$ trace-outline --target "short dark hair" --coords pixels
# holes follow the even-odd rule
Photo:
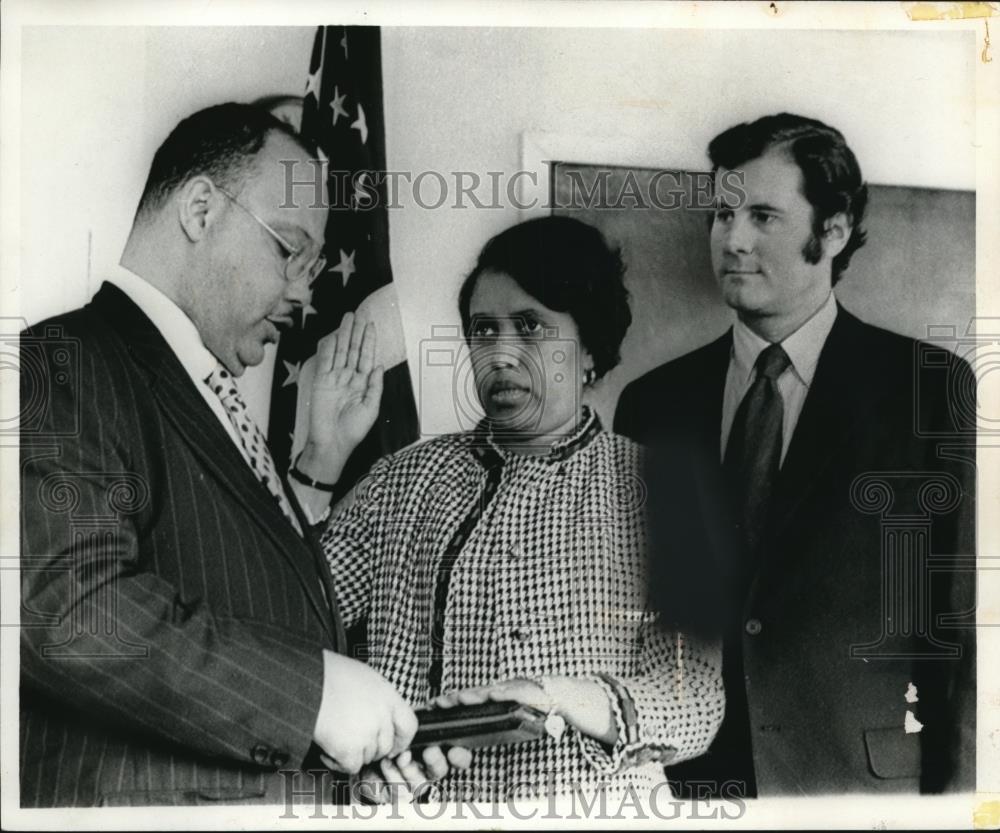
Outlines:
[[[623,278],[625,269],[619,250],[609,246],[598,229],[576,219],[560,216],[548,216],[522,222],[496,235],[484,245],[475,267],[465,280],[459,292],[459,309],[464,332],[469,336],[471,298],[479,277],[487,272],[507,274],[527,293],[552,310],[569,313],[577,326],[582,345],[593,356],[595,376],[599,379],[620,362],[620,347],[632,319]]]
[[[819,239],[823,236],[825,222],[840,211],[846,214],[852,226],[848,243],[832,260],[832,282],[836,283],[846,269],[854,252],[863,246],[867,236],[862,224],[869,195],[857,159],[840,132],[820,121],[789,113],[778,113],[734,126],[715,137],[709,144],[708,152],[714,171],[721,167],[731,170],[776,148],[785,149],[801,171],[804,183],[804,195],[813,208],[812,239],[803,254],[812,262],[818,262],[820,256]]]
[[[276,132],[288,136],[311,156],[315,156],[315,149],[292,129],[261,106],[230,102],[209,107],[190,115],[178,124],[156,151],[137,210],[137,216],[158,209],[176,189],[193,176],[206,175],[219,185],[234,190],[252,170],[256,157],[270,134]]]

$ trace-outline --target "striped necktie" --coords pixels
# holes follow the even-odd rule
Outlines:
[[[258,479],[276,500],[282,512],[301,536],[302,530],[275,470],[275,466],[263,434],[250,415],[231,374],[219,363],[205,381],[221,402],[239,438],[240,451]]]

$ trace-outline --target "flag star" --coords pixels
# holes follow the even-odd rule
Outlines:
[[[302,309],[301,321],[301,325],[304,329],[306,325],[307,317],[311,314],[317,314],[317,310],[310,304],[306,304]]]
[[[339,272],[342,276],[343,283],[345,287],[350,277],[357,271],[354,264],[355,250],[352,250],[349,256],[342,250],[339,250],[340,256],[340,261],[337,266],[333,267],[330,271]]]
[[[351,124],[351,128],[359,130],[362,143],[366,143],[368,134],[368,129],[364,112],[360,102],[357,107],[358,115],[356,120]]]
[[[330,106],[333,112],[333,125],[335,126],[340,116],[347,118],[349,114],[343,106],[346,95],[339,95],[339,86],[335,86],[333,97],[330,102]]]
[[[319,100],[320,85],[321,67],[318,67],[315,71],[307,76],[306,88],[303,97],[313,94],[316,99]]]
[[[288,374],[287,379],[283,382],[282,387],[298,383],[299,376],[301,371],[301,363],[292,363],[287,361],[283,361]]]
[[[345,60],[347,60],[349,56],[348,55],[348,46],[347,35],[346,30],[340,42],[340,46],[341,45],[344,51]]]

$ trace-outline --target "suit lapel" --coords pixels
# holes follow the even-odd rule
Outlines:
[[[347,650],[347,638],[343,622],[336,604],[336,590],[331,572],[321,544],[321,532],[307,518],[286,476],[283,481],[286,494],[304,534],[304,541],[309,550],[322,584],[322,590],[324,597],[324,609],[329,612],[333,629],[334,643],[338,652]]]
[[[861,322],[838,305],[838,315],[820,355],[815,375],[807,395],[775,487],[768,526],[764,540],[765,553],[773,548],[767,544],[781,534],[798,508],[823,476],[825,468],[835,459],[863,416],[863,403],[871,401],[871,393],[861,390],[867,378],[863,371],[865,365],[864,334]]]
[[[702,359],[694,369],[696,376],[692,381],[685,406],[690,420],[688,427],[690,471],[705,514],[705,527],[714,560],[721,575],[730,575],[733,569],[734,547],[721,465],[720,436],[725,385],[732,345],[732,329],[704,348]]]
[[[310,543],[300,538],[281,511],[277,503],[258,480],[215,415],[195,388],[190,377],[158,331],[141,310],[118,288],[105,284],[92,301],[114,328],[120,331],[131,355],[149,374],[152,392],[164,416],[173,424],[206,469],[245,508],[246,514],[273,543],[298,576],[311,603],[335,645],[340,644],[330,608],[322,597]]]
[[[732,347],[732,329],[704,348],[703,360],[695,370],[697,377],[692,383],[690,401],[683,405],[689,409],[691,436],[708,451],[714,449],[714,455],[717,461],[720,457],[720,435],[725,384]]]

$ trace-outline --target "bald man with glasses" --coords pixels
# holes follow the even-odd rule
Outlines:
[[[376,419],[383,371],[374,365],[374,330],[342,323],[340,340],[328,336],[320,345],[308,440],[291,473],[277,471],[262,434],[249,415],[235,381],[310,301],[311,283],[324,270],[325,199],[284,206],[283,160],[315,165],[315,151],[272,115],[250,105],[225,104],[198,112],[181,122],[156,152],[120,264],[86,307],[38,324],[21,334],[22,365],[38,371],[22,374],[21,401],[40,402],[39,419],[21,428],[22,571],[20,804],[27,807],[59,806],[285,802],[280,771],[326,765],[346,773],[407,748],[417,726],[414,712],[380,674],[341,653],[345,644],[332,577],[316,545],[316,531],[343,463]],[[439,751],[424,758],[430,777],[447,765]]]

